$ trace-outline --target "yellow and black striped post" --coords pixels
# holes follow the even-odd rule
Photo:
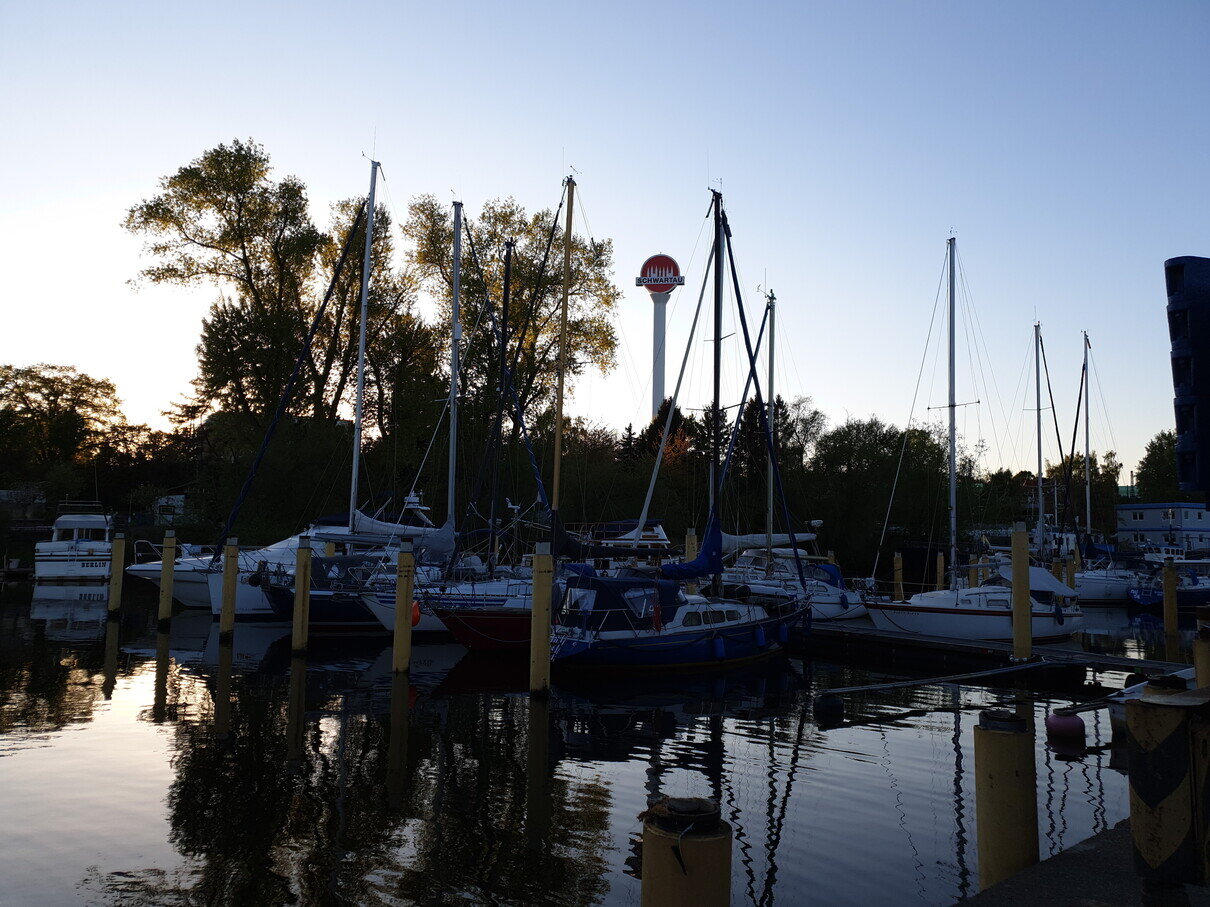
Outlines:
[[[974,751],[976,782],[976,821],[980,888],[985,889],[1039,861],[1035,747],[1035,733],[1030,721],[1019,715],[1004,710],[989,710],[981,713],[979,723],[974,732]]]
[[[123,586],[125,559],[126,538],[124,533],[117,533],[112,540],[108,600],[107,605],[108,613],[112,615],[119,611],[121,602]]]
[[[901,553],[896,551],[893,558],[894,598],[895,601],[905,601],[904,588],[904,572],[903,557]]]
[[[1130,814],[1136,872],[1150,885],[1174,886],[1205,879],[1205,860],[1207,780],[1206,729],[1210,716],[1210,689],[1171,692],[1148,685],[1142,696],[1126,703],[1129,760]],[[1201,744],[1195,757],[1195,737]]]

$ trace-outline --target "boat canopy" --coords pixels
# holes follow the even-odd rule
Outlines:
[[[1050,571],[1042,567],[1030,566],[1029,571],[1030,592],[1046,592],[1063,597],[1076,597],[1077,591],[1054,577]],[[1011,584],[1013,571],[1011,564],[1003,563],[995,566],[995,573]]]
[[[742,549],[766,545],[770,537],[765,533],[754,533],[734,535],[722,532],[722,547],[724,556]],[[789,545],[795,542],[808,542],[816,539],[816,535],[812,533],[796,533],[792,540],[789,534],[772,534],[772,542],[774,546],[782,546]],[[784,549],[789,556],[793,557],[794,548]]]
[[[112,522],[110,517],[102,514],[64,514],[56,519],[53,525],[53,529],[107,529],[111,527]]]
[[[678,584],[672,581],[643,577],[610,577],[574,575],[566,577],[566,588],[561,623],[599,630],[647,629],[658,623],[670,620],[680,604]]]

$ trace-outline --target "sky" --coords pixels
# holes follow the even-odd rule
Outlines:
[[[1033,464],[1032,324],[1041,320],[1059,424],[1069,437],[1080,377],[1081,331],[1089,331],[1093,350],[1091,445],[1134,468],[1149,437],[1173,424],[1163,272],[1167,257],[1210,253],[1206,220],[1210,2],[1098,2],[985,4],[953,2],[639,3],[83,3],[31,4],[0,0],[0,112],[7,140],[0,144],[0,364],[62,363],[115,382],[129,419],[166,428],[162,412],[189,392],[201,320],[217,292],[131,284],[149,260],[121,224],[126,209],[156,192],[157,181],[220,142],[248,136],[265,145],[279,175],[294,174],[308,184],[315,220],[324,225],[330,203],[366,192],[369,154],[383,163],[382,199],[401,221],[409,198],[422,192],[463,201],[472,217],[487,199],[511,195],[531,211],[556,205],[564,175],[575,172],[582,204],[576,229],[614,241],[621,346],[615,371],[578,382],[569,411],[616,428],[650,419],[651,303],[633,280],[646,256],[661,251],[677,257],[688,279],[669,304],[667,389],[674,387],[707,251],[709,189],[721,187],[732,226],[745,304],[757,319],[765,288],[778,297],[776,391],[809,396],[832,424],[873,415],[896,424],[944,418],[945,364],[933,318],[947,237],[957,235],[963,280],[958,331],[959,431],[988,468]],[[708,350],[701,333],[693,343],[682,402],[691,409],[709,398]],[[738,401],[743,377],[739,338],[725,339],[725,403]],[[1057,458],[1053,424],[1047,424],[1046,457]]]

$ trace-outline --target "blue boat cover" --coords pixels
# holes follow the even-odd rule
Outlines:
[[[644,577],[572,576],[566,578],[567,596],[563,603],[563,622],[600,630],[619,629],[648,629],[672,618],[680,604],[678,583],[669,580]]]
[[[668,580],[688,580],[698,577],[709,576],[721,573],[723,568],[722,559],[722,534],[720,525],[716,517],[711,516],[700,551],[694,561],[662,565],[659,569],[661,578]]]

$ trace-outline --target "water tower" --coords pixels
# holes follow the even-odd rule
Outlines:
[[[673,289],[684,284],[684,278],[680,273],[678,263],[668,255],[656,254],[645,260],[635,285],[646,287],[650,294],[654,310],[652,360],[652,420],[656,417],[665,397],[664,387],[665,369],[665,325],[667,301]]]

